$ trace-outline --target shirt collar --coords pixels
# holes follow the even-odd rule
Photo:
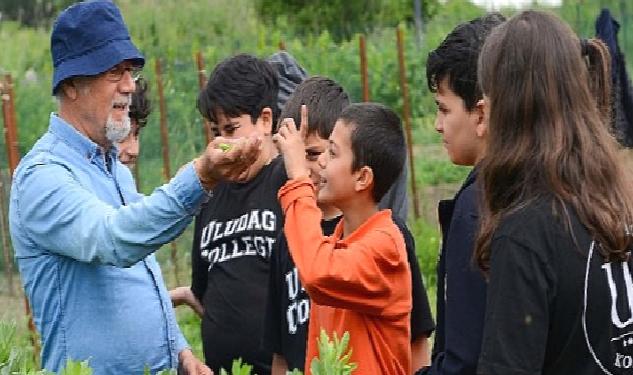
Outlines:
[[[390,209],[384,209],[377,212],[370,217],[355,230],[345,238],[343,238],[344,219],[342,217],[335,229],[333,236],[336,240],[346,245],[355,241],[356,241],[363,236],[369,231],[374,229],[386,221],[391,219],[392,214]]]
[[[61,140],[77,151],[82,155],[91,160],[97,157],[103,158],[103,148],[81,133],[73,126],[54,113],[51,113],[49,127],[49,131],[55,135]],[[109,147],[107,154],[114,160],[116,160],[118,153],[117,147]]]

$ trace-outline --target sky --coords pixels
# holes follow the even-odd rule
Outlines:
[[[529,7],[535,2],[541,5],[545,5],[556,6],[561,4],[562,0],[498,0],[470,0],[476,4],[485,7],[488,9],[499,9],[500,7],[504,7],[513,6],[518,8],[525,7]]]

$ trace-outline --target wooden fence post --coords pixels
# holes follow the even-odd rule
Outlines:
[[[18,147],[17,124],[15,113],[15,98],[13,90],[13,82],[10,74],[6,74],[4,77],[2,100],[3,117],[4,121],[6,149],[8,158],[9,168],[11,179],[19,161],[20,157]],[[40,347],[28,300],[25,295],[23,298],[24,302],[25,313],[28,319],[28,329],[30,333],[30,340],[34,350],[34,357],[37,364],[39,360]]]
[[[415,175],[414,160],[412,146],[413,141],[412,137],[410,113],[409,103],[408,88],[406,77],[405,59],[404,52],[402,31],[400,27],[397,27],[397,45],[400,76],[400,83],[403,101],[403,117],[407,139],[408,156],[410,169],[411,188],[413,197],[414,215],[416,219],[420,217],[419,198],[417,192],[417,185]]]
[[[0,228],[1,234],[6,275],[9,293],[12,297],[14,294],[13,269],[13,262],[8,237],[9,235],[6,223],[6,209],[5,204],[6,200],[6,196],[4,188],[4,180],[1,173],[0,176]],[[10,124],[9,103],[12,100],[9,94],[5,92],[5,86],[7,86],[3,80],[0,84],[0,96],[2,96],[3,117],[5,126],[5,142],[7,149],[9,144],[8,137],[9,132],[6,130],[10,127],[6,124]]]
[[[9,240],[9,232],[7,222],[6,195],[4,173],[0,172],[0,227],[3,252],[3,257],[5,265],[5,270],[8,290],[10,296],[15,296],[15,287],[13,277],[13,258],[12,258]]]
[[[206,73],[204,66],[204,62],[202,54],[199,50],[196,55],[196,59],[198,71],[198,78],[199,88],[201,92],[205,88],[207,80]],[[207,119],[203,116],[206,144],[210,143],[214,137],[211,131],[211,125]]]
[[[3,105],[3,110],[5,110],[5,140],[7,148],[9,165],[12,173],[19,161],[19,153],[16,121],[15,112],[13,86],[12,79],[10,74],[5,74],[4,81],[5,94],[3,96]]]

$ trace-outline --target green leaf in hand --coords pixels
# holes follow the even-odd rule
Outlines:
[[[232,148],[232,144],[226,143],[219,143],[218,146],[223,152],[227,152],[228,151]]]

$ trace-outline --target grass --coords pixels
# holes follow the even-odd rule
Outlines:
[[[15,321],[7,320],[0,320],[0,374],[23,374],[27,373],[38,368],[37,361],[35,357],[26,332],[18,327]]]
[[[14,286],[13,294],[11,294],[7,287],[6,274],[0,271],[0,322],[11,322],[15,324],[18,330],[19,335],[27,335],[27,319],[25,313],[24,301],[20,282],[19,275],[16,273],[13,278]]]
[[[197,77],[193,54],[201,50],[205,57],[208,72],[220,59],[237,52],[249,52],[265,57],[275,51],[278,40],[285,40],[287,47],[310,73],[330,76],[340,82],[357,101],[361,96],[357,39],[335,44],[327,33],[301,38],[287,33],[283,26],[267,31],[258,20],[250,0],[215,0],[191,1],[186,8],[176,1],[163,1],[158,7],[153,0],[120,0],[120,5],[133,36],[148,58],[144,75],[154,83],[154,59],[161,58],[163,63],[165,90],[167,98],[172,173],[203,149],[201,121],[194,104],[197,91]],[[422,217],[409,223],[416,242],[416,251],[433,311],[435,307],[437,281],[435,268],[440,241],[435,208],[438,200],[452,197],[470,168],[454,166],[447,157],[439,136],[434,129],[434,102],[426,86],[424,67],[429,47],[438,45],[450,29],[459,22],[481,14],[482,10],[463,0],[446,1],[436,16],[426,24],[425,43],[421,49],[414,44],[411,27],[405,28],[405,39],[412,120],[412,132],[415,160],[414,171]],[[0,71],[13,73],[16,84],[16,102],[21,153],[25,153],[46,128],[48,115],[56,106],[49,92],[51,67],[48,48],[50,35],[48,30],[20,28],[16,23],[3,21],[0,25],[0,45],[4,46],[0,59]],[[385,103],[399,111],[402,106],[394,48],[395,34],[391,27],[366,35],[371,99]],[[142,191],[148,194],[163,181],[156,90],[152,87],[155,109],[148,126],[142,133],[143,151],[140,158]],[[192,231],[191,225],[177,241],[178,278],[174,275],[175,265],[170,256],[171,246],[163,246],[157,253],[168,288],[189,284]],[[10,297],[4,277],[0,272],[0,321],[15,322],[15,342],[29,354],[31,349],[27,332],[23,298],[20,293]],[[189,308],[181,307],[175,311],[181,328],[197,357],[202,358],[199,318]],[[583,35],[590,35],[594,16],[598,9],[597,1],[590,1],[582,7],[581,22],[575,27],[583,30]],[[559,11],[569,22],[578,21],[578,7],[568,1]],[[234,23],[234,8],[242,11],[244,22]],[[27,70],[35,74],[36,79],[26,79]],[[0,166],[6,167],[5,155],[0,155]],[[601,3],[614,5],[616,0],[605,0]],[[16,276],[14,281],[18,290],[21,284]],[[0,149],[4,148],[4,140],[0,138]],[[624,23],[624,30],[631,28]],[[0,332],[0,338],[8,333]]]

